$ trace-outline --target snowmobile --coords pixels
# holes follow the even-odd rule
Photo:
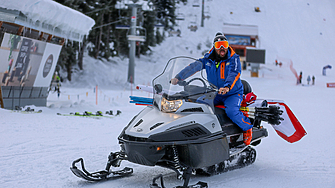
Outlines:
[[[252,141],[250,145],[245,145],[243,141],[243,131],[226,116],[223,106],[214,106],[213,101],[219,89],[207,81],[206,71],[199,71],[183,81],[179,81],[177,85],[171,85],[170,80],[184,68],[191,63],[197,63],[202,67],[202,63],[193,58],[187,57],[176,57],[169,60],[163,72],[152,81],[152,88],[153,98],[134,97],[133,102],[147,106],[134,117],[123,130],[119,136],[120,151],[110,153],[105,170],[91,173],[85,169],[83,159],[79,158],[72,163],[71,171],[78,177],[91,181],[99,181],[121,176],[125,176],[133,173],[133,169],[126,167],[122,170],[114,171],[110,167],[120,167],[121,160],[126,160],[130,162],[147,166],[158,166],[170,169],[176,172],[178,179],[184,179],[183,185],[177,187],[208,187],[207,183],[201,181],[193,185],[189,185],[191,174],[213,175],[254,163],[256,158],[256,151],[254,147],[260,144],[262,139],[268,136],[267,129],[262,126],[262,122],[266,122],[275,126],[280,125],[283,120],[283,110],[276,104],[271,105],[265,100],[254,99],[246,102],[247,106],[241,108],[245,115],[249,117],[253,125]],[[153,178],[151,187],[164,187],[163,176],[160,174]],[[252,93],[251,86],[243,79],[244,94]],[[156,184],[159,178],[162,185]],[[80,163],[81,170],[75,165]]]

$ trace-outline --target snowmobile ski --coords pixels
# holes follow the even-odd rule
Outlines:
[[[150,184],[150,188],[165,188],[163,179],[163,175],[161,174],[160,174],[154,178],[153,177],[153,182],[154,183]],[[208,184],[204,182],[199,181],[199,182],[193,185],[188,185],[186,188],[208,188]],[[160,182],[160,186],[155,182],[159,179],[161,183]],[[185,188],[184,186],[176,186],[178,187],[174,187],[177,188]]]
[[[89,181],[98,181],[107,180],[113,178],[121,177],[129,175],[133,173],[133,169],[131,168],[125,167],[124,169],[116,171],[112,171],[108,169],[95,172],[91,173],[86,170],[84,166],[84,162],[82,158],[80,158],[72,162],[72,167],[70,167],[71,171],[78,177]],[[81,163],[81,170],[77,168],[76,163],[80,163],[79,162]]]

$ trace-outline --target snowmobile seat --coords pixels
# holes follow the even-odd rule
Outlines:
[[[225,110],[219,107],[215,107],[215,113],[220,123],[221,127],[223,131],[224,132],[228,135],[239,133],[241,133],[243,132],[241,128],[231,121],[229,117],[226,114]]]
[[[242,84],[244,89],[243,94],[245,94],[245,95],[252,92],[252,89],[249,83],[245,80],[241,80]]]

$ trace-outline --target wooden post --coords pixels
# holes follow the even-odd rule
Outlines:
[[[98,85],[96,85],[96,90],[95,88],[96,96],[96,105],[98,105]]]
[[[63,46],[65,42],[65,40],[66,39],[62,38],[60,44]]]
[[[43,38],[44,33],[42,31],[39,37],[39,40],[42,40]]]
[[[53,36],[50,34],[48,37],[46,42],[50,42]]]
[[[4,104],[2,96],[2,92],[1,87],[0,85],[0,104],[1,108],[4,108]]]
[[[20,26],[18,30],[17,35],[21,36],[22,32],[23,32],[24,26]]]

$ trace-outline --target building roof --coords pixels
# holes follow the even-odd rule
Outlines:
[[[250,25],[234,24],[224,23],[223,30],[222,30],[225,35],[239,35],[255,37],[258,36],[258,26],[254,25]]]
[[[91,18],[75,10],[60,4],[51,0],[2,0],[0,6],[0,21],[10,22],[43,32],[48,33],[60,37],[76,41],[82,41],[84,35],[87,35],[92,28],[95,24],[95,21]]]

